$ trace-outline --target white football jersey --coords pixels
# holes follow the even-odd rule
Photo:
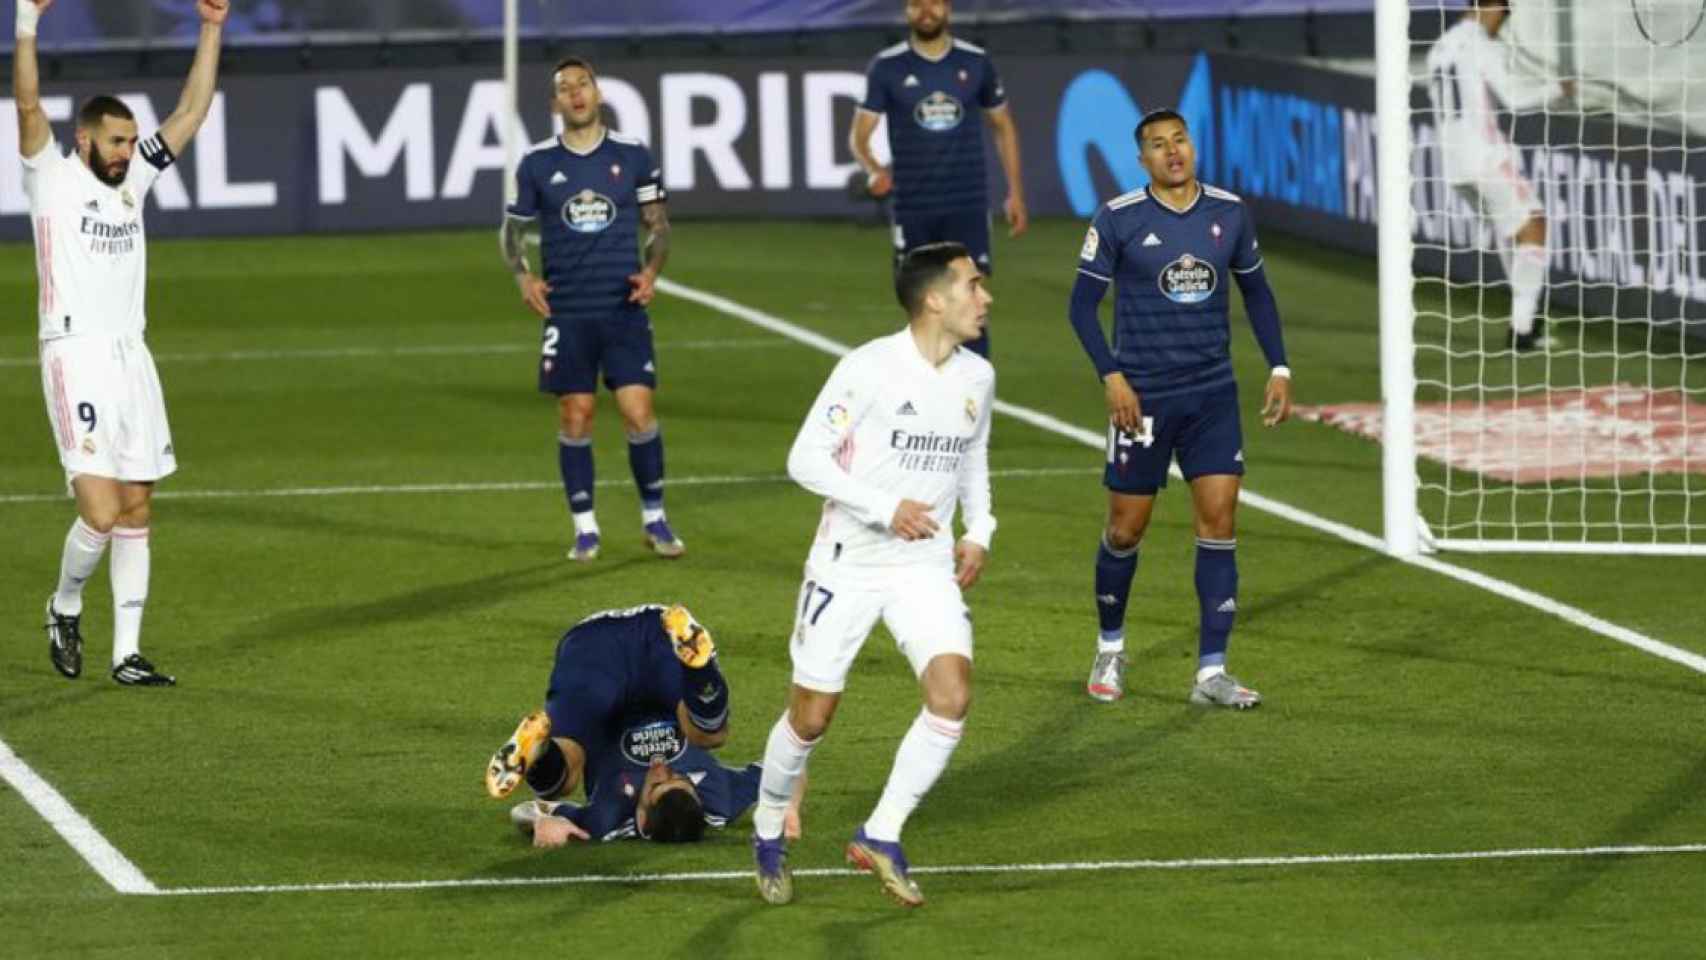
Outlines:
[[[997,524],[991,510],[987,452],[995,384],[994,367],[986,360],[960,347],[938,368],[925,359],[907,328],[869,342],[842,359],[817,397],[792,446],[788,460],[789,476],[808,490],[826,497],[817,542],[839,544],[838,559],[863,564],[952,563],[956,505],[963,511],[964,538],[987,548]],[[930,539],[906,542],[888,528],[902,499],[928,503],[940,530]]]
[[[53,139],[34,156],[24,158],[23,185],[30,202],[38,267],[40,340],[82,335],[140,336],[145,329],[146,255],[143,206],[150,188],[175,157],[158,134],[138,144],[124,182],[115,188],[102,182],[78,156],[64,154]]]
[[[1493,37],[1473,18],[1464,18],[1439,37],[1427,56],[1429,92],[1441,141],[1446,177],[1453,182],[1468,181],[1486,176],[1489,169],[1512,160],[1513,149],[1500,125],[1499,111],[1534,109],[1563,94],[1561,84],[1540,81],[1512,73],[1510,65],[1511,47]]]

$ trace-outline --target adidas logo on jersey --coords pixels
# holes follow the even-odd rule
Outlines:
[[[1142,247],[1152,247],[1162,245],[1162,242],[1154,233],[1149,233],[1142,243]]]
[[[903,83],[903,87],[910,88],[916,87],[920,85],[920,83],[916,76],[908,74]]]
[[[897,415],[906,416],[913,416],[917,415],[917,410],[910,401],[905,401],[897,411]]]
[[[98,200],[91,200],[85,205],[85,209],[96,214],[100,213],[100,206]]]
[[[548,183],[554,186],[568,183],[568,179],[562,171],[556,171]]]

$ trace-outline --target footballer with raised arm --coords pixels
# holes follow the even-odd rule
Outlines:
[[[160,381],[145,338],[147,273],[143,207],[156,180],[188,146],[208,114],[215,93],[223,25],[229,13],[228,0],[197,0],[201,26],[189,74],[177,106],[156,131],[141,139],[133,112],[116,96],[95,96],[78,109],[73,152],[61,152],[42,104],[35,30],[54,0],[17,0],[13,72],[23,183],[33,221],[39,289],[38,307],[41,372],[47,411],[77,514],[64,543],[57,588],[46,603],[46,627],[52,663],[65,677],[79,677],[83,664],[81,625],[84,586],[109,548],[114,613],[111,677],[122,686],[172,686],[176,678],[160,671],[140,653],[141,624],[149,591],[151,503],[155,484],[178,469]]]

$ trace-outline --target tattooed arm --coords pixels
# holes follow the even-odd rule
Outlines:
[[[535,220],[507,214],[500,229],[500,247],[504,261],[514,275],[524,303],[542,317],[549,317],[551,311],[546,297],[551,289],[545,281],[531,272],[527,252],[528,235],[536,227]]]
[[[660,201],[643,205],[640,209],[642,222],[647,232],[647,237],[643,246],[645,265],[639,273],[630,276],[629,281],[633,287],[629,300],[642,306],[649,304],[655,295],[655,283],[668,259],[671,243],[671,227],[664,202]]]

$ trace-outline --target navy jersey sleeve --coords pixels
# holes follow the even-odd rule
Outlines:
[[[538,217],[541,207],[541,195],[539,187],[531,172],[532,166],[525,157],[516,169],[517,196],[515,200],[507,209],[508,215],[522,219],[534,219]]]
[[[978,91],[978,102],[985,110],[998,108],[1006,105],[1007,99],[1004,87],[992,59],[985,59],[982,81]]]
[[[879,114],[885,114],[890,104],[887,87],[883,80],[882,58],[877,58],[872,61],[867,71],[865,96],[860,105],[862,109]]]
[[[1252,272],[1262,266],[1262,260],[1253,219],[1248,206],[1240,205],[1240,230],[1230,263],[1231,269],[1236,273],[1244,274]]]
[[[657,166],[649,149],[642,145],[635,147],[637,170],[641,171],[637,177],[636,188],[636,201],[640,206],[665,201],[667,196],[662,180],[661,169]]]
[[[1108,206],[1104,205],[1097,211],[1087,232],[1080,252],[1078,267],[1079,271],[1105,281],[1112,281],[1119,266],[1119,253],[1120,245],[1112,212]]]
[[[722,766],[709,754],[697,748],[690,748],[689,753],[677,767],[693,779],[705,809],[705,818],[708,825],[721,828],[737,820],[756,803],[762,774],[762,765],[756,762],[739,769]]]

